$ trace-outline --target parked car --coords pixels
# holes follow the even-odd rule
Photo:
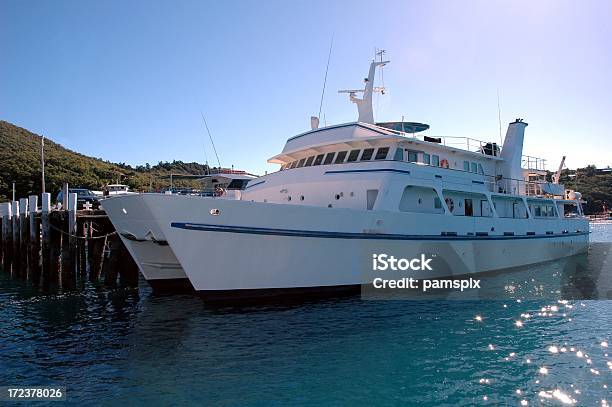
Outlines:
[[[98,196],[94,194],[91,190],[83,188],[69,188],[69,193],[77,193],[77,209],[84,209],[84,206],[87,202],[91,204],[91,209],[98,209],[100,205],[99,198]],[[61,204],[63,200],[63,191],[59,191],[56,202]]]

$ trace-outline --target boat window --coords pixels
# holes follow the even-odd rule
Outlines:
[[[408,150],[408,154],[407,161],[412,162],[418,162],[418,152],[410,150]]]
[[[315,157],[313,156],[309,157],[308,158],[304,166],[311,166],[313,161]]]
[[[396,161],[403,161],[403,149],[401,148],[397,148],[395,152],[394,159]]]
[[[331,153],[327,153],[327,154],[325,157],[323,164],[326,165],[331,164],[333,161],[333,157],[334,159],[335,152],[329,152]]]
[[[294,161],[290,164],[290,169],[292,169],[296,167],[298,163],[298,161],[296,160]]]
[[[304,158],[300,160],[299,161],[296,167],[297,168],[299,168],[303,166],[306,159]]]
[[[360,150],[356,149],[358,150],[351,150],[348,157],[347,162],[352,162],[357,161],[358,155],[359,157]]]
[[[465,171],[469,172],[470,170],[470,163],[468,161],[464,161],[463,165],[464,171]]]
[[[343,163],[345,158],[347,154],[347,151],[340,151],[337,155],[335,160],[335,164]]]
[[[441,214],[444,212],[437,192],[432,188],[410,185],[405,187],[399,203],[399,211],[404,212],[437,214]]]
[[[554,208],[553,206],[549,206],[547,207],[548,211],[548,215],[549,217],[553,217],[555,216],[554,212]]]
[[[477,163],[472,162],[471,165],[471,172],[476,173],[478,172],[478,168]]]
[[[382,147],[378,149],[375,158],[375,160],[382,160],[386,159],[387,156],[389,151],[389,147]]]
[[[320,165],[322,163],[324,156],[324,154],[319,154],[314,161],[313,165],[316,166],[316,165]]]
[[[364,149],[361,157],[361,161],[371,160],[372,157],[375,149],[371,148],[369,149]]]
[[[482,165],[482,164],[479,163],[478,166],[478,170],[479,174],[480,174],[484,175],[484,171]]]
[[[534,208],[534,215],[537,216],[541,216],[541,207],[538,205],[537,204]]]
[[[432,155],[432,165],[438,167],[440,163],[439,156],[437,155]]]
[[[282,171],[286,169],[288,165],[289,164],[284,164],[280,167],[280,171]]]
[[[250,180],[248,179],[233,179],[229,184],[227,187],[228,190],[243,190],[247,187],[246,186]]]
[[[431,161],[431,159],[430,154],[426,153],[423,153],[423,163],[429,165],[430,165]]]

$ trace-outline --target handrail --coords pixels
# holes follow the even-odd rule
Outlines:
[[[546,159],[541,158],[527,155],[523,155],[521,161],[521,167],[530,170],[546,171]]]

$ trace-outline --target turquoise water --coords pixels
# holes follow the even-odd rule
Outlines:
[[[609,243],[595,246],[579,276],[571,273],[559,261],[497,277],[509,288],[498,300],[458,301],[428,299],[409,301],[365,301],[358,296],[282,304],[213,308],[190,296],[155,297],[143,281],[139,290],[108,290],[92,287],[74,293],[41,293],[0,272],[0,386],[54,385],[67,387],[68,403],[83,405],[178,405],[182,404],[221,405],[518,405],[524,400],[529,405],[602,405],[602,399],[612,404],[612,348],[605,346],[612,341],[612,301],[602,299],[612,297]],[[612,225],[593,225],[592,241],[612,242]]]

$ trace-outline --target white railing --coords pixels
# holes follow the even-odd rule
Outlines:
[[[531,156],[523,155],[522,158],[522,162],[521,167],[525,169],[531,170],[546,171],[546,159]]]
[[[501,145],[494,142],[489,142],[468,137],[450,136],[438,136],[434,137],[411,133],[400,132],[388,129],[384,130],[389,130],[407,138],[417,139],[415,140],[432,142],[431,140],[440,140],[439,144],[443,146],[489,155],[494,156],[499,156],[501,153]],[[429,140],[425,140],[427,137]]]

